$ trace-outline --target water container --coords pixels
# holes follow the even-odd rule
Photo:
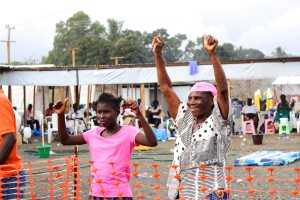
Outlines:
[[[24,133],[24,139],[26,140],[30,138],[31,138],[31,131],[30,127],[25,127],[23,131]]]
[[[155,133],[156,137],[158,141],[165,141],[167,138],[167,133],[166,129],[157,129]]]
[[[288,118],[280,118],[280,123],[287,123],[288,122]]]
[[[242,129],[240,124],[238,127],[238,134],[241,135],[243,134]]]

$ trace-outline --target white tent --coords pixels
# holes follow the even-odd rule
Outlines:
[[[97,70],[96,67],[88,67],[84,69],[78,69],[74,68],[65,70],[52,68],[51,70],[33,70],[31,69],[19,71],[17,69],[13,71],[3,71],[0,75],[0,85],[25,85],[48,86],[64,86],[98,84],[129,84],[152,83],[157,83],[156,67],[145,67],[141,66],[132,68],[128,67],[109,69],[101,69]],[[300,76],[300,62],[277,62],[230,64],[222,64],[227,78],[233,80],[269,79],[273,79],[282,76]],[[209,81],[214,80],[214,74],[212,65],[198,65],[198,74],[190,75],[188,65],[183,65],[181,66],[171,66],[167,67],[168,74],[173,82],[186,82]]]
[[[288,96],[299,96],[300,94],[300,76],[280,76],[276,78],[272,84],[277,95],[278,97],[280,94],[284,94]]]

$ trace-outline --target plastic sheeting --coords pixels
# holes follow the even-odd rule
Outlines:
[[[234,160],[234,166],[268,166],[285,165],[289,164],[299,159],[300,157],[300,152],[280,151],[259,151],[252,153],[243,157]]]
[[[0,85],[16,85],[59,86],[98,84],[129,84],[152,83],[157,83],[156,67],[141,67],[139,68],[122,68],[116,69],[82,70],[78,70],[78,77],[77,77],[76,70],[64,71],[30,71],[17,71],[3,72],[0,76]],[[233,80],[271,79],[274,79],[280,76],[300,76],[300,62],[287,62],[283,63],[276,62],[272,63],[256,63],[234,64],[222,64],[227,78]],[[199,65],[198,67],[199,73],[194,75],[190,75],[189,66],[181,66],[167,67],[167,71],[173,83],[174,82],[187,82],[210,81],[215,79],[212,65]],[[79,82],[77,82],[77,78],[78,78]]]
[[[277,77],[272,84],[273,84],[274,88],[274,90],[278,97],[280,94],[284,94],[289,96],[300,95],[300,76],[279,76],[281,77]]]
[[[32,68],[31,71],[15,71],[3,72],[0,76],[0,85],[29,86],[69,86],[76,85],[77,83],[76,71],[75,70],[71,71],[32,71]]]

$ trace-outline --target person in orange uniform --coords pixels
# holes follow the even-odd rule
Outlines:
[[[2,189],[0,193],[0,199],[6,200],[7,199],[14,199],[23,198],[24,196],[25,180],[26,182],[25,174],[22,168],[22,159],[18,156],[17,151],[17,140],[16,142],[17,135],[16,122],[12,105],[8,99],[5,95],[2,89],[0,89],[0,186]]]

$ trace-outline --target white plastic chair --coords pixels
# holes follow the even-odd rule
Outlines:
[[[58,117],[56,113],[52,114],[52,120],[48,122],[48,143],[50,144],[52,141],[52,134],[54,131],[58,131]]]

